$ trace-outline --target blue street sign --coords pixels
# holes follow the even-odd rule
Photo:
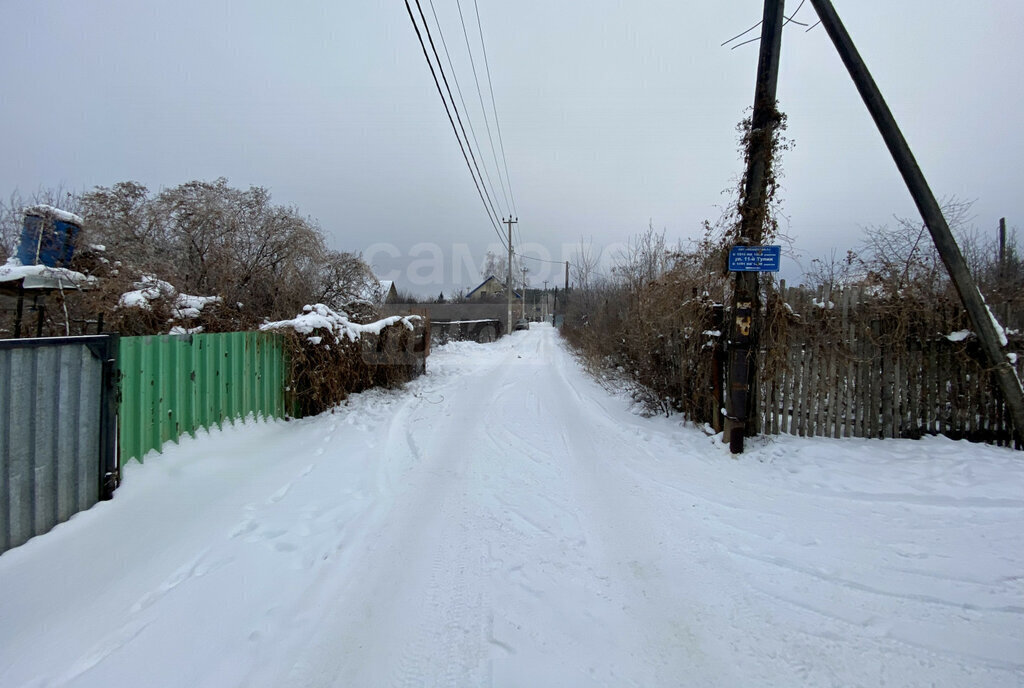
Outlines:
[[[730,272],[776,272],[780,271],[781,255],[781,246],[775,245],[767,246],[735,246],[730,250],[728,268]]]

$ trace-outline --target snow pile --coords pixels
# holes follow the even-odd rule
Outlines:
[[[347,313],[334,311],[324,304],[304,305],[303,313],[292,319],[265,323],[259,329],[264,330],[292,329],[299,334],[310,335],[314,332],[324,330],[332,334],[335,342],[345,338],[353,342],[358,341],[363,334],[379,335],[385,328],[400,324],[410,331],[414,329],[414,323],[423,318],[416,315],[388,317],[369,324],[352,323]],[[322,336],[306,337],[314,343],[320,343]]]
[[[173,326],[167,334],[174,335],[185,335],[198,334],[204,332],[204,327],[200,326],[189,328],[178,326]]]
[[[965,340],[974,334],[969,330],[961,330],[945,335],[946,339],[952,342],[961,342]]]
[[[151,302],[160,299],[171,301],[173,305],[171,311],[173,318],[178,319],[197,318],[206,305],[223,302],[220,296],[197,296],[185,294],[179,294],[172,284],[149,275],[142,277],[139,282],[134,283],[135,290],[121,294],[118,305],[123,308],[139,308],[151,310]]]
[[[95,284],[95,278],[66,268],[49,267],[44,265],[22,265],[17,258],[12,256],[0,268],[0,282],[14,282],[24,280],[23,284],[26,289],[88,288]]]
[[[190,318],[194,318],[199,316],[204,307],[210,304],[222,302],[222,298],[217,296],[198,296],[183,294],[179,294],[175,301],[175,306],[172,311],[173,316],[178,319]]]
[[[169,283],[152,276],[142,276],[140,281],[134,283],[135,291],[126,292],[120,296],[118,307],[151,309],[151,301],[159,299],[169,299],[174,297],[177,293],[176,289]]]

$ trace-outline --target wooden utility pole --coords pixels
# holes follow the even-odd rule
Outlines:
[[[512,271],[512,261],[513,257],[512,246],[512,225],[517,223],[517,218],[513,219],[510,215],[508,219],[503,221],[508,227],[508,264],[506,288],[507,296],[507,333],[511,334],[513,326],[512,317],[512,294],[513,290]]]
[[[763,242],[768,175],[771,165],[775,129],[778,124],[776,100],[785,0],[765,0],[755,94],[747,154],[747,167],[740,205],[740,229],[737,244],[757,246]],[[727,416],[726,433],[732,454],[743,452],[743,442],[752,405],[751,385],[756,378],[756,367],[759,324],[759,281],[757,272],[736,272],[732,303],[733,322],[730,329],[726,406]]]
[[[1005,218],[1001,218],[999,222],[999,275],[1001,279],[1005,276],[1005,263],[1006,241],[1006,222]]]
[[[1006,279],[1007,275],[1005,262],[1006,258],[1006,222],[1005,218],[1001,218],[999,222],[999,231],[998,235],[999,247],[998,284],[998,292],[1003,305],[1000,310],[1004,325],[1009,319],[1009,300],[1006,287]]]
[[[569,261],[566,261],[565,266],[565,280],[564,289],[568,292],[569,286]]]
[[[547,321],[548,311],[548,296],[547,289],[548,279],[543,281],[544,288],[543,292],[542,315],[543,320]]]
[[[526,319],[525,309],[526,307],[526,297],[527,293],[526,288],[526,276],[528,269],[525,265],[521,268],[523,275],[523,293],[521,297],[521,318]]]
[[[811,0],[823,26],[833,42],[878,128],[907,186],[930,233],[977,335],[988,364],[993,370],[1011,417],[1014,436],[1018,443],[1024,442],[1024,390],[1004,350],[1005,338],[974,280],[936,199],[930,188],[882,95],[835,10],[830,0]]]

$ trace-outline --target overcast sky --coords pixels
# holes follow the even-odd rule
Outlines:
[[[381,274],[422,295],[477,283],[466,262],[480,263],[497,240],[472,183],[401,0],[273,1],[4,0],[0,5],[0,130],[0,194],[63,186],[77,191],[134,179],[154,190],[196,179],[226,177],[233,186],[260,185],[320,222],[335,249],[364,251]],[[716,219],[740,170],[735,126],[752,101],[757,45],[730,50],[718,44],[761,19],[761,0],[592,0],[584,2],[478,0],[522,241],[530,253],[559,259],[583,236],[609,248],[652,224],[672,240],[698,238],[703,219]],[[1024,25],[1024,4],[1017,0],[833,0],[885,95],[936,195],[973,200],[976,226],[993,234],[1001,215],[1014,227],[1024,224],[1024,136],[1021,132],[1024,66],[1016,35]],[[790,25],[784,34],[779,96],[796,148],[785,157],[784,207],[799,258],[786,258],[784,271],[792,280],[813,257],[858,246],[861,227],[891,223],[893,215],[913,216],[915,207],[824,30]],[[433,0],[498,196],[499,188],[454,0]],[[795,19],[811,24],[817,19],[808,2]],[[557,279],[536,263],[533,280]],[[460,0],[474,30],[473,0]],[[423,242],[440,246],[441,267],[429,263],[436,253]]]

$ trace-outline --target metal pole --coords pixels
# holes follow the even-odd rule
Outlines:
[[[744,188],[740,204],[740,244],[757,245],[762,244],[766,209],[765,204],[775,128],[778,124],[777,89],[785,0],[765,0],[758,65]],[[751,384],[756,378],[756,358],[759,323],[759,281],[757,272],[737,272],[735,279],[732,303],[733,322],[730,331],[726,404],[728,422],[726,435],[732,453],[741,453],[752,404]]]
[[[823,25],[849,72],[888,148],[929,231],[967,313],[989,365],[993,370],[1012,420],[1014,436],[1018,442],[1024,442],[1024,390],[1003,349],[1005,339],[974,280],[939,205],[882,95],[833,6],[829,0],[811,0]]]

